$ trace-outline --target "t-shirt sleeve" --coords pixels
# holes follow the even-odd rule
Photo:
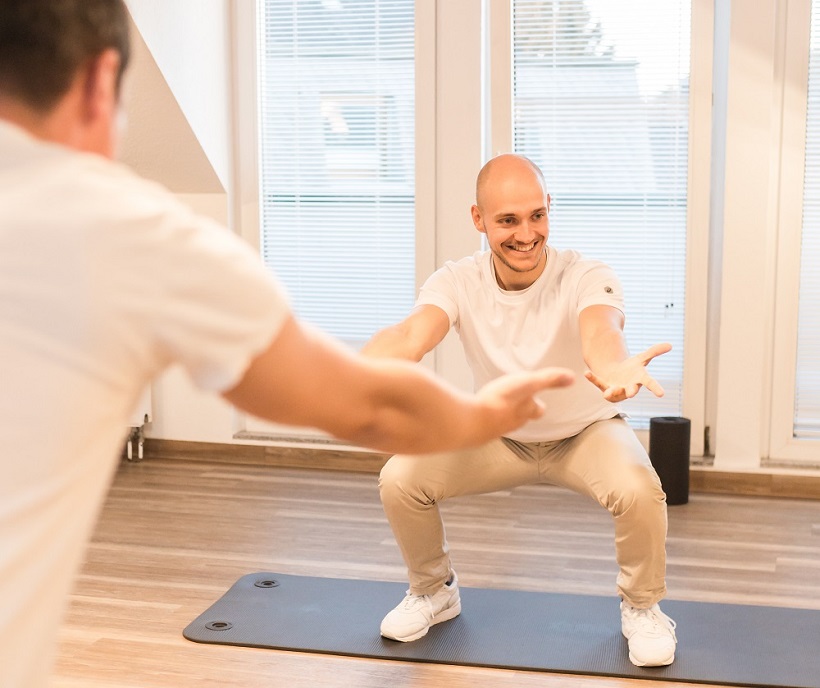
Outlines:
[[[442,309],[448,316],[451,326],[457,324],[458,318],[458,306],[457,287],[455,275],[449,265],[445,265],[430,276],[421,288],[415,305],[433,305]]]
[[[161,273],[156,334],[168,360],[183,365],[197,386],[207,390],[220,392],[230,389],[238,383],[254,358],[263,352],[275,338],[290,312],[285,290],[267,270],[256,252],[222,225],[192,213],[174,212],[167,219],[163,234],[163,250],[159,251],[157,270]]]
[[[614,271],[606,264],[595,261],[584,261],[580,266],[577,288],[577,314],[589,306],[598,305],[609,305],[624,313],[624,298],[622,285]]]

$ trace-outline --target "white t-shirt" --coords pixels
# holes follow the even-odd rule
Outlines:
[[[173,362],[181,363],[200,388],[225,391],[238,383],[253,358],[267,347],[279,331],[289,311],[283,291],[265,269],[256,253],[224,227],[192,213],[167,191],[102,158],[39,142],[18,128],[0,120],[0,684],[16,688],[36,688],[46,685],[60,620],[76,571],[122,449],[130,415],[148,382]]]
[[[618,278],[608,266],[598,261],[585,259],[575,251],[558,251],[548,245],[547,265],[539,278],[528,288],[518,291],[505,291],[497,285],[490,251],[480,252],[456,262],[448,262],[428,279],[420,291],[416,305],[428,304],[438,306],[446,313],[459,335],[473,376],[476,389],[505,373],[533,370],[545,366],[559,366],[572,369],[579,377],[569,388],[545,391],[541,396],[547,407],[546,413],[539,419],[530,422],[508,436],[523,442],[544,442],[573,436],[595,421],[613,417],[620,413],[617,406],[603,399],[602,393],[582,376],[587,367],[582,356],[578,316],[583,309],[592,305],[609,305],[623,311],[623,292]]]

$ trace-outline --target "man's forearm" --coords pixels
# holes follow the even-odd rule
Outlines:
[[[623,333],[619,330],[602,328],[591,335],[584,344],[584,359],[589,369],[596,373],[601,374],[629,358],[629,354]]]
[[[510,432],[543,413],[543,406],[536,396],[542,390],[571,384],[575,379],[570,370],[555,368],[504,376],[490,383],[476,394],[464,394],[422,369],[399,361],[372,361],[371,371],[377,374],[371,378],[374,383],[367,395],[369,406],[362,409],[367,422],[359,428],[353,441],[372,447],[401,446],[402,453],[420,453],[449,450],[479,445]]]
[[[362,355],[372,358],[395,358],[417,362],[421,360],[426,352],[420,351],[403,329],[398,326],[394,325],[377,332],[365,345],[360,351]]]
[[[483,436],[487,421],[475,397],[466,395],[436,379],[418,367],[409,368],[399,360],[372,361],[377,372],[373,380],[381,379],[367,396],[368,404],[360,410],[365,421],[349,439],[363,446],[386,447],[406,453],[423,453],[435,450],[447,450],[481,443],[490,438]]]

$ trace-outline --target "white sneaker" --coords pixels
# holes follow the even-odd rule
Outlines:
[[[430,627],[458,616],[461,610],[460,598],[456,576],[453,571],[451,582],[432,595],[412,595],[409,590],[404,600],[385,617],[381,623],[380,632],[384,637],[403,642],[414,641],[426,635]]]
[[[648,666],[665,666],[671,664],[674,660],[675,649],[677,640],[675,633],[676,623],[662,612],[657,604],[647,609],[641,609],[630,606],[622,601],[621,608],[622,634],[628,640],[629,658],[634,665],[641,667]]]

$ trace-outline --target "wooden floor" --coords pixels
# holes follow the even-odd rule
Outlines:
[[[76,586],[62,633],[55,688],[319,687],[396,688],[550,688],[681,687],[688,684],[508,671],[349,658],[197,644],[184,640],[180,631],[244,574],[258,571],[404,582],[404,567],[380,507],[375,475],[159,459],[123,464],[117,474]],[[669,598],[820,609],[820,501],[692,494],[688,505],[669,507],[668,580]],[[573,493],[547,485],[451,501],[443,506],[453,557],[462,585],[607,595],[614,594],[613,529],[607,512]]]

